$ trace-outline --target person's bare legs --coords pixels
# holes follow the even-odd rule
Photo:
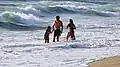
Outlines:
[[[56,36],[53,37],[53,42],[55,42],[55,38]]]
[[[59,42],[59,36],[57,36],[57,42]]]

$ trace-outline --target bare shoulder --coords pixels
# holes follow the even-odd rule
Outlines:
[[[61,20],[59,22],[63,23]]]

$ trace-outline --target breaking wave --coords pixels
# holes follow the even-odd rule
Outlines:
[[[7,25],[13,25],[14,28],[15,25],[25,27],[27,26],[28,27],[34,26],[33,27],[45,27],[47,26],[43,24],[48,24],[43,22],[52,22],[50,21],[43,20],[46,18],[46,19],[54,16],[60,14],[58,15],[63,14],[79,14],[89,16],[93,16],[110,17],[119,17],[120,15],[119,9],[120,9],[119,7],[115,8],[111,6],[107,5],[107,6],[100,7],[101,5],[105,5],[109,3],[107,1],[103,2],[105,1],[93,1],[95,2],[91,1],[82,1],[82,0],[78,2],[64,1],[58,2],[54,1],[49,3],[50,2],[44,2],[44,1],[33,5],[33,4],[26,3],[28,4],[23,3],[21,6],[20,3],[15,4],[13,3],[0,3],[0,7],[3,7],[2,8],[1,10],[0,8],[1,17],[7,22],[9,23],[0,23],[2,25],[1,27],[7,27]],[[4,24],[8,24],[6,25],[4,26]],[[7,7],[8,5],[10,7]],[[5,7],[2,6],[7,6]],[[112,8],[107,8],[110,7]],[[17,26],[16,28],[18,28]],[[18,4],[20,5],[17,5]],[[105,8],[107,9],[104,9]],[[12,24],[9,24],[10,23]]]

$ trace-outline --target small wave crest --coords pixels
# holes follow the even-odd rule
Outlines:
[[[0,4],[0,6],[16,6],[18,5],[12,4]]]
[[[26,6],[25,8],[16,7],[20,10],[21,13],[27,14],[31,14],[37,17],[43,17],[45,16],[41,14],[43,13],[39,13],[41,12],[33,7],[34,6],[28,5],[30,6]]]
[[[31,25],[27,25],[14,23],[4,22],[0,22],[0,28],[2,28],[14,31],[19,30],[21,31],[32,30],[45,29],[47,27],[43,27]]]
[[[87,1],[81,1],[79,2],[91,3],[104,5],[105,4],[109,4],[109,2],[107,1],[94,1],[91,0]]]
[[[40,21],[41,20],[37,17],[31,14],[27,14],[18,12],[4,12],[3,15],[3,17],[9,21],[13,22],[17,22],[23,24],[29,24],[27,25],[32,24],[39,23]]]
[[[70,42],[68,43],[60,44],[56,46],[52,47],[53,48],[60,48],[64,49],[75,48],[87,48],[88,49],[93,48],[97,48],[108,47],[108,45],[99,44],[95,45],[97,44],[87,43],[74,42]]]
[[[51,13],[76,13],[84,15],[97,16],[110,17],[119,17],[120,15],[120,13],[119,12],[105,11],[98,11],[100,10],[90,8],[86,6],[80,5],[61,5],[63,6],[59,5],[55,5],[57,6],[47,7],[45,11]]]

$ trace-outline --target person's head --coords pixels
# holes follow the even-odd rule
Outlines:
[[[60,16],[56,16],[56,20],[59,20],[60,18]]]
[[[71,19],[69,19],[69,21],[72,25],[73,24],[73,20]]]
[[[49,29],[51,29],[51,26],[46,27]]]

